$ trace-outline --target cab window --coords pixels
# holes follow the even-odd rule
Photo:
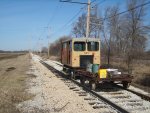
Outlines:
[[[74,51],[85,51],[85,42],[74,42]]]
[[[87,43],[88,45],[88,51],[98,51],[99,49],[99,43],[97,42],[89,42]]]

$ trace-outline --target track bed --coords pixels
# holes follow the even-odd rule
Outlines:
[[[50,63],[45,62],[45,63],[43,62],[44,66],[45,64],[49,69],[55,71],[53,72],[58,74],[56,75],[59,75],[63,77],[62,79],[70,89],[80,94],[78,95],[81,96],[85,97],[85,100],[89,102],[89,103],[94,109],[98,109],[100,110],[104,108],[108,110],[109,109],[108,113],[109,112],[120,112],[124,113],[127,112],[139,113],[143,112],[145,113],[149,113],[150,109],[149,104],[149,102],[136,95],[136,94],[127,90],[121,88],[113,87],[109,84],[108,86],[106,85],[102,85],[105,87],[101,87],[101,86],[94,91],[95,90],[90,90],[90,89],[87,84],[83,85],[82,84],[79,80],[69,79],[67,79],[67,74],[62,71],[62,66],[60,65],[58,65],[52,61],[48,62]],[[89,95],[91,96],[93,97],[89,97]],[[96,99],[93,99],[94,98]]]
[[[118,76],[118,75],[111,77],[104,78],[100,78],[98,74],[96,72],[96,74],[83,70],[74,70],[73,73],[70,73],[70,76],[73,78],[81,79],[80,80],[83,85],[85,82],[85,81],[89,81],[91,88],[95,90],[95,89],[98,84],[107,82],[108,83],[113,83],[122,84],[124,88],[128,88],[130,84],[132,81],[133,77],[128,74],[122,74]],[[71,72],[70,70],[69,72]]]

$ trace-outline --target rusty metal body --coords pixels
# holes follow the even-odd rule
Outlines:
[[[105,78],[102,78],[101,75],[103,75],[98,73],[93,73],[89,71],[87,71],[88,64],[93,64],[100,65],[101,61],[100,63],[100,41],[99,39],[89,38],[74,38],[72,39],[67,40],[63,42],[62,41],[61,58],[61,62],[63,65],[63,70],[70,75],[71,78],[75,78],[80,79],[81,83],[85,84],[83,83],[87,80],[88,80],[92,87],[92,89],[95,89],[96,85],[96,84],[104,82],[120,82],[126,89],[129,85],[129,83],[131,83],[133,77],[127,74],[123,74],[111,76],[105,76]]]
[[[128,74],[122,74],[118,76],[104,78],[100,78],[96,72],[96,74],[89,72],[88,72],[84,70],[76,70],[75,73],[76,74],[82,77],[84,77],[88,79],[90,79],[97,83],[102,82],[111,82],[109,81],[113,82],[117,81],[122,82],[124,81],[130,83],[132,82],[133,76],[131,76]]]
[[[90,63],[96,64],[100,64],[100,41],[99,39],[89,38],[75,38],[62,42],[61,59],[61,63],[69,67],[74,68],[85,68],[85,64],[84,64],[86,61]],[[92,50],[89,48],[90,42],[93,42],[97,44],[95,48],[93,49],[95,50]]]

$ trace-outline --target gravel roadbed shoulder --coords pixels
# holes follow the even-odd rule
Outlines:
[[[85,101],[83,97],[78,96],[78,94],[72,91],[67,87],[63,81],[58,78],[51,72],[39,62],[37,56],[33,56],[31,61],[32,67],[30,67],[30,70],[26,73],[36,76],[31,79],[27,81],[28,86],[29,84],[29,89],[26,90],[36,96],[30,100],[20,103],[18,106],[21,112],[26,113],[50,113],[54,112],[58,113],[95,113],[100,112],[95,109],[94,109],[89,105],[87,101]]]

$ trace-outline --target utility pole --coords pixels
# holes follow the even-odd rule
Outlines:
[[[90,0],[88,0],[88,4],[86,5],[88,5],[87,12],[87,20],[86,33],[86,38],[90,37],[89,36],[89,32],[90,26],[89,27],[90,23],[90,7],[91,3]]]
[[[50,39],[49,41],[50,36],[47,36],[48,42],[48,48],[47,50],[48,60],[50,56]],[[50,29],[51,28],[47,27],[48,31],[48,33],[50,33]]]
[[[49,60],[50,52],[49,54],[50,48],[50,43],[48,41],[48,58]]]
[[[40,45],[40,56],[42,56],[42,42]]]

